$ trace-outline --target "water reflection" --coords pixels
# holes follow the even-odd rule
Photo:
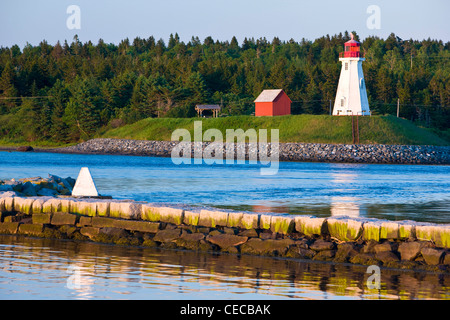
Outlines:
[[[124,247],[43,239],[34,239],[0,235],[0,299],[201,299],[349,299],[450,299],[449,293],[447,289],[450,285],[450,277],[428,273],[419,273],[381,269],[381,290],[371,290],[366,287],[367,276],[365,267],[306,262],[294,260],[220,254],[208,254],[192,252]],[[75,275],[74,270],[80,271],[78,280],[71,283],[69,277]]]
[[[337,173],[333,172],[332,174],[331,172],[332,180],[335,183],[346,183],[344,184],[350,183],[357,180],[358,176],[356,173]]]
[[[233,209],[253,211],[254,206],[259,210],[295,214],[304,214],[329,217],[333,200],[333,212],[345,210],[344,204],[348,205],[351,214],[355,214],[357,210],[352,204],[359,205],[359,216],[392,220],[410,220],[440,223],[450,223],[450,171],[447,166],[334,164],[324,163],[281,162],[278,174],[274,176],[261,176],[257,165],[174,165],[170,158],[123,156],[0,152],[0,179],[21,178],[37,176],[45,176],[49,173],[65,177],[77,175],[81,166],[89,166],[100,193],[119,199],[131,199],[169,205],[183,205]],[[358,201],[339,201],[339,197],[351,197]],[[261,204],[274,209],[260,208]]]
[[[366,208],[362,207],[360,203],[360,199],[356,197],[332,197],[330,206],[330,210],[331,216],[346,216],[353,217],[366,216],[367,212]]]
[[[269,202],[270,201],[264,201],[266,202],[261,202],[256,205],[251,206],[251,211],[261,213],[289,213],[289,207],[286,205]]]

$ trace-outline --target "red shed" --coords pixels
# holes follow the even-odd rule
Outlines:
[[[255,116],[268,116],[287,115],[291,114],[291,102],[292,102],[285,92],[281,89],[274,89],[270,90],[263,90],[254,102],[255,102]]]

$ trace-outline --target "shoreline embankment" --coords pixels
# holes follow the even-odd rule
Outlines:
[[[279,143],[279,161],[315,162],[358,163],[391,164],[433,164],[446,165],[450,164],[450,146],[392,145],[363,144],[359,145],[347,144],[294,143]],[[58,148],[36,148],[35,151],[40,152],[68,153],[79,154],[102,154],[171,157],[173,148],[178,145],[179,141],[159,141],[101,138],[86,141],[73,146]],[[235,160],[242,153],[246,160],[251,155],[260,153],[257,145],[235,143],[232,148]],[[202,142],[202,154],[205,158],[204,151],[209,146],[211,142]],[[14,151],[18,148],[6,147],[0,147],[0,151]],[[191,155],[195,156],[195,144],[191,142]],[[223,156],[227,154],[228,145],[223,143]],[[268,142],[268,155],[271,151],[273,145]]]
[[[80,241],[90,241],[132,246],[153,247],[246,255],[255,255],[293,259],[364,265],[376,265],[389,268],[418,270],[450,274],[450,225],[435,224],[410,221],[393,221],[365,218],[354,218],[345,216],[322,218],[311,216],[228,211],[213,209],[186,209],[130,200],[79,198],[68,196],[23,197],[3,192],[0,196],[0,234],[9,234]]]

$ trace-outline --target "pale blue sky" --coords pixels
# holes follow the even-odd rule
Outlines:
[[[292,39],[299,41],[303,38],[313,40],[323,35],[355,30],[363,38],[373,34],[385,38],[392,32],[404,39],[415,39],[420,40],[428,38],[450,41],[450,0],[429,0],[425,1],[409,0],[330,0],[326,1],[314,0],[307,1],[295,0],[159,0],[126,0],[0,0],[0,46],[10,46],[17,43],[21,48],[28,42],[35,45],[45,38],[50,44],[67,39],[70,43],[76,33],[82,42],[90,40],[96,44],[100,38],[109,43],[118,43],[127,36],[132,41],[136,36],[147,38],[152,35],[157,39],[162,38],[167,42],[170,33],[178,33],[182,41],[188,42],[192,36],[197,36],[202,40],[208,36],[221,40],[230,40],[234,34],[241,45],[244,37],[265,37],[271,41],[275,35],[282,40]],[[66,21],[69,16],[66,12],[67,7],[73,4],[79,6],[81,11],[81,29],[69,30],[66,26]],[[366,22],[370,15],[366,10],[371,5],[378,5],[381,11],[381,29],[368,29]]]

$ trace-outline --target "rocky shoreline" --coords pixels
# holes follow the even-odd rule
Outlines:
[[[450,164],[450,146],[428,146],[406,145],[368,145],[301,143],[279,143],[279,161],[317,162],[356,163],[403,164],[435,164],[446,165]],[[104,154],[171,157],[172,149],[180,143],[176,141],[156,141],[121,139],[111,139],[100,138],[89,140],[73,146],[53,149],[38,149],[34,151],[85,154]],[[235,159],[242,150],[247,160],[251,154],[259,153],[258,146],[233,144]],[[211,144],[208,142],[203,142],[203,150]],[[191,143],[191,155],[194,155],[194,143]],[[227,145],[223,144],[223,153],[225,156]],[[271,146],[269,142],[268,148],[270,156]]]

